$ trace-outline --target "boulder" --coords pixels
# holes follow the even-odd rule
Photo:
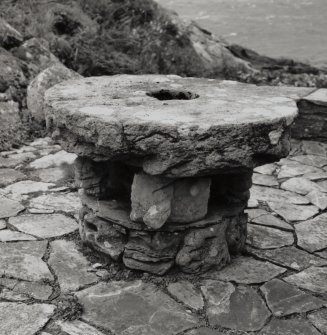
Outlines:
[[[2,18],[0,18],[0,47],[2,47],[8,50],[9,49],[19,46],[23,41],[23,36],[15,29],[10,25]]]

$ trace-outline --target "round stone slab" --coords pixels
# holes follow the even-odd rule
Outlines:
[[[296,91],[289,88],[265,87],[218,80],[156,75],[120,75],[108,77],[93,77],[69,81],[54,86],[46,92],[46,112],[48,128],[68,151],[97,160],[123,160],[129,164],[141,166],[146,173],[154,175],[165,175],[171,177],[182,177],[231,172],[235,169],[251,169],[268,161],[277,160],[289,153],[289,127],[298,113],[294,95]]]

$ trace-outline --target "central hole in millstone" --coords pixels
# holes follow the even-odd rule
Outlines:
[[[174,90],[166,89],[160,89],[162,90],[158,90],[146,93],[149,96],[157,99],[162,101],[165,100],[192,100],[200,97],[199,96],[199,95],[195,93],[187,91]]]

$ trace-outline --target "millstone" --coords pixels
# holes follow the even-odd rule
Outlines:
[[[290,147],[290,127],[297,113],[296,102],[283,91],[278,91],[265,87],[207,79],[183,78],[176,76],[148,75],[137,76],[122,75],[118,76],[89,78],[64,82],[55,86],[46,92],[46,115],[48,128],[65,149],[78,155],[75,165],[76,177],[83,206],[80,212],[80,231],[83,240],[87,241],[97,250],[116,260],[122,260],[127,267],[162,275],[175,265],[185,273],[201,273],[212,267],[221,268],[230,261],[230,254],[236,254],[242,251],[246,238],[246,226],[247,218],[244,212],[249,196],[253,168],[280,159],[288,154]]]

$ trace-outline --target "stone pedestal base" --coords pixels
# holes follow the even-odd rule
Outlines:
[[[221,268],[230,262],[230,254],[238,254],[243,250],[246,238],[247,217],[244,211],[249,195],[249,189],[251,185],[251,173],[209,176],[205,177],[173,179],[147,175],[135,168],[120,163],[96,162],[80,157],[76,163],[76,175],[80,190],[80,196],[83,206],[80,212],[80,232],[82,240],[86,241],[96,250],[116,261],[121,261],[129,268],[162,275],[174,266],[186,273],[203,273],[212,267]]]

